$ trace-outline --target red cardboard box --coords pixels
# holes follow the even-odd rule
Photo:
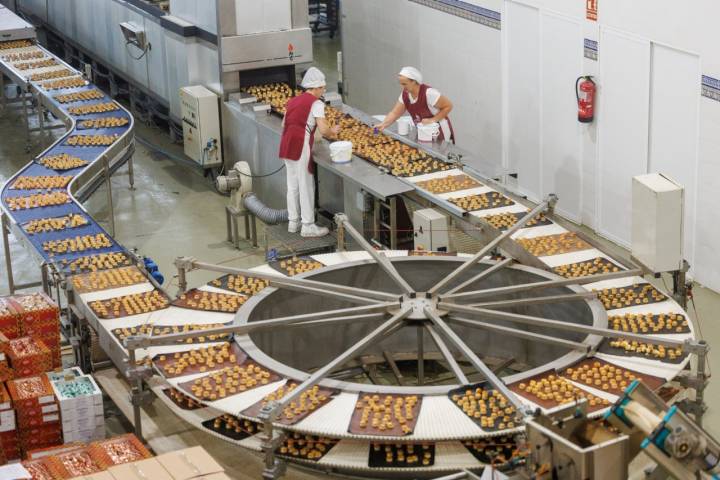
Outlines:
[[[20,317],[19,322],[20,333],[27,336],[29,332],[39,332],[51,326],[55,326],[59,327],[60,312],[58,307],[53,300],[43,293],[36,293],[27,295],[20,295],[12,297],[12,302]]]
[[[41,375],[8,381],[7,386],[11,398],[16,411],[20,414],[23,409],[33,409],[46,404],[55,402],[55,396],[51,385],[48,379],[45,375]]]
[[[16,338],[20,335],[19,330],[19,314],[10,299],[5,297],[0,297],[0,332],[10,339]]]
[[[16,378],[21,378],[41,374],[52,369],[52,353],[44,343],[39,339],[27,336],[9,341],[6,353]]]

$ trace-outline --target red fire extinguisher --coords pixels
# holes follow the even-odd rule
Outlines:
[[[593,81],[591,76],[580,76],[576,82],[576,94],[578,106],[578,120],[583,123],[591,123],[594,119],[594,108],[595,96],[597,89],[596,83]]]

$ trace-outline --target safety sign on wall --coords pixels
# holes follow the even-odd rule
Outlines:
[[[598,0],[586,0],[586,19],[593,21],[597,21],[598,17]]]

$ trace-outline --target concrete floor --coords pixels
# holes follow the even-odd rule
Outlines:
[[[112,180],[116,227],[115,238],[123,244],[155,259],[166,278],[165,287],[176,285],[172,262],[177,256],[192,255],[202,260],[231,266],[250,267],[264,262],[264,252],[244,243],[238,251],[225,242],[224,198],[213,191],[208,180],[198,171],[181,165],[138,144],[135,159],[135,191],[128,188],[127,168],[121,169]],[[206,445],[232,473],[233,478],[259,478],[260,464],[256,457],[181,424],[168,409],[156,402],[146,413],[154,433],[152,444],[157,451],[171,450],[183,445]],[[33,135],[35,145],[29,155],[25,153],[22,120],[15,111],[0,113],[0,184],[4,182],[50,143],[60,131],[45,136]],[[720,295],[696,284],[694,292],[696,308],[690,308],[690,315],[698,321],[706,340],[712,345],[720,340],[720,323],[713,320],[714,313],[720,310]],[[316,63],[327,73],[329,86],[337,83],[336,54],[339,44],[325,35],[316,42]],[[39,271],[27,253],[11,239],[11,246],[16,282],[39,281]],[[720,439],[720,405],[715,399],[720,398],[720,382],[711,382],[706,394],[709,411],[705,418],[705,425],[709,432]],[[139,124],[137,134],[179,155],[182,151],[181,147],[171,144],[165,132]],[[100,221],[108,218],[105,187],[101,187],[86,205],[91,215]],[[103,374],[105,384],[116,391],[117,398],[124,398],[122,383],[116,380],[111,370]],[[198,285],[216,276],[211,273],[196,272],[190,275],[190,285]],[[109,427],[114,434],[128,427],[125,422],[109,422]],[[720,370],[720,355],[710,355],[710,368]],[[0,276],[0,294],[8,293],[5,271]],[[627,256],[626,251],[604,240],[598,239],[619,254]],[[293,472],[288,478],[317,478],[317,476]],[[128,405],[117,405],[124,412]],[[664,287],[660,278],[657,285]]]

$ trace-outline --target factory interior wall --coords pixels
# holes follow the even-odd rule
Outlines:
[[[502,31],[404,0],[350,0],[343,2],[343,36],[344,76],[347,103],[375,114],[386,114],[399,93],[394,77],[401,66],[408,64],[421,68],[427,82],[448,95],[457,106],[452,114],[460,145],[490,162],[501,162],[518,175],[518,189],[535,201],[552,192],[560,196],[559,212],[623,246],[631,246],[631,176],[660,171],[685,186],[685,258],[692,264],[692,278],[715,290],[720,290],[720,263],[712,248],[720,242],[720,212],[713,207],[720,193],[720,102],[701,96],[701,75],[720,77],[720,52],[716,48],[720,35],[712,21],[720,12],[720,3],[702,0],[682,9],[668,0],[600,0],[597,21],[586,20],[586,0],[477,0],[468,2],[502,13]],[[595,122],[589,125],[578,123],[574,81],[581,75],[593,75],[598,85]],[[598,42],[599,53],[597,61],[584,57],[584,39]]]

